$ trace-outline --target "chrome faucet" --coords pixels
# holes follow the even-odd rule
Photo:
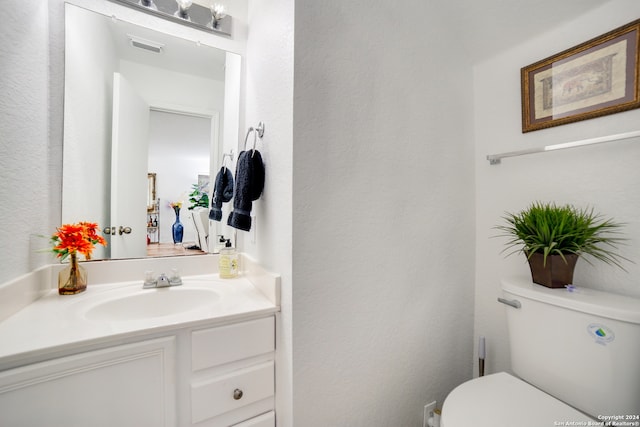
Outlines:
[[[178,270],[174,268],[172,271],[171,277],[168,277],[165,273],[161,273],[158,277],[154,279],[152,271],[145,271],[145,278],[143,286],[143,289],[154,288],[159,288],[182,285],[182,281],[178,273]]]
[[[163,273],[157,278],[156,283],[156,287],[166,287],[171,286],[169,279],[165,273]]]

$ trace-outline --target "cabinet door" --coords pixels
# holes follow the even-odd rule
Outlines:
[[[0,372],[0,425],[16,427],[50,426],[79,427],[145,427],[176,426],[175,365],[175,337],[168,337],[132,344],[113,347],[61,358]]]

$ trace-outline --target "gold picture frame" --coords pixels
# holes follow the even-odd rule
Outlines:
[[[148,173],[148,181],[147,204],[147,211],[152,212],[156,210],[156,173]]]
[[[614,30],[521,69],[522,111],[522,133],[528,132],[616,113],[640,107],[639,63],[640,29],[639,19]]]

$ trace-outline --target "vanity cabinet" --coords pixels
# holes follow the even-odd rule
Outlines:
[[[176,415],[175,379],[175,337],[166,337],[102,349],[50,360],[0,372],[0,425],[16,427],[50,426],[107,427],[173,426]]]
[[[221,327],[198,330],[192,332],[192,378],[190,386],[191,402],[191,422],[193,426],[226,427],[236,424],[240,427],[259,426],[275,426],[274,422],[269,424],[268,417],[257,421],[251,419],[274,410],[274,374],[275,326],[273,317],[261,319]]]
[[[165,333],[129,338],[129,343],[102,343],[103,348],[68,355],[0,372],[0,426],[25,427],[41,426],[142,427],[176,426],[221,427],[275,427],[274,377],[275,321],[273,316],[218,326],[204,323],[197,327],[182,327]]]
[[[231,427],[275,427],[275,414],[274,410],[269,412],[261,415],[236,425]]]

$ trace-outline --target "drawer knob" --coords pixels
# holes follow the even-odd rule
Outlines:
[[[240,400],[241,399],[243,395],[243,391],[239,389],[235,389],[233,394],[233,398],[236,400]]]

